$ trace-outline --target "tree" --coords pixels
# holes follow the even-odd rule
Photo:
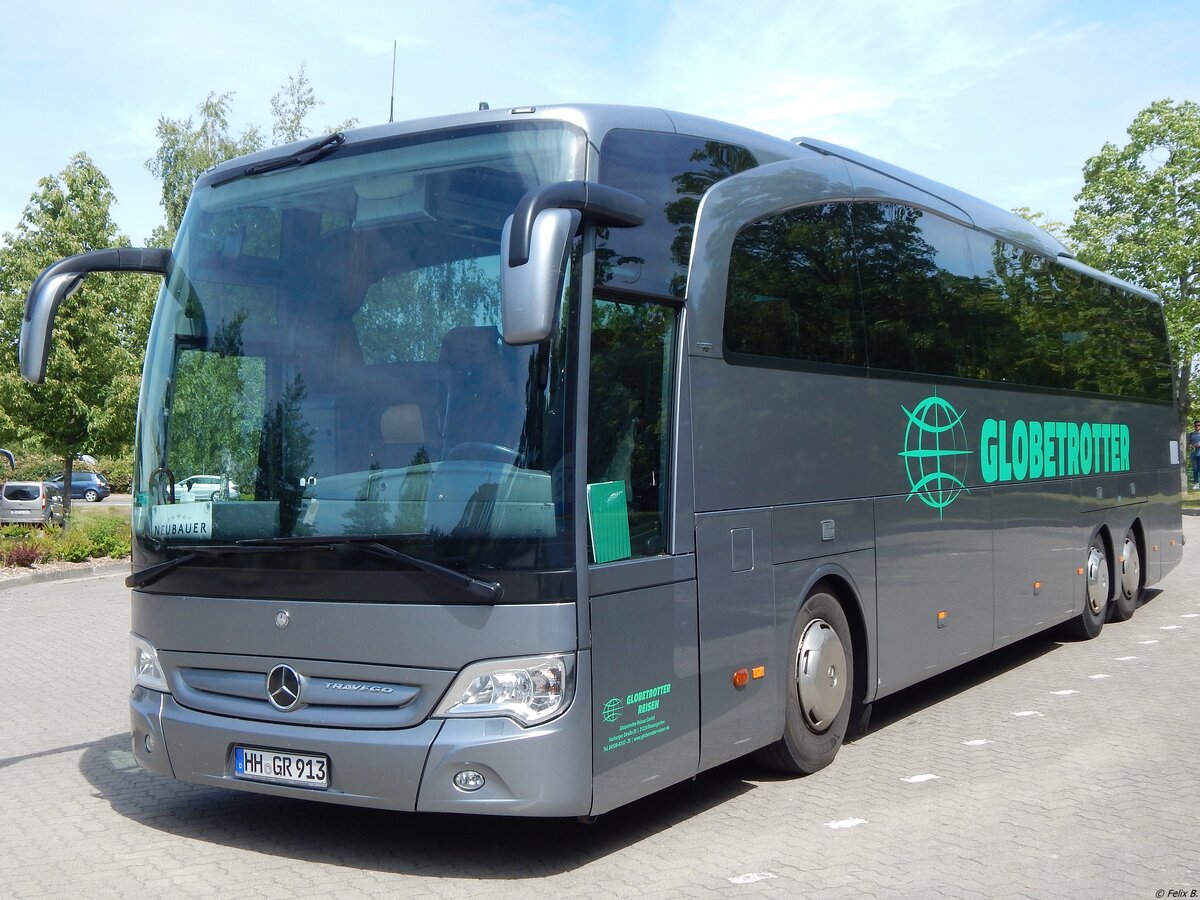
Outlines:
[[[68,485],[76,453],[119,453],[125,451],[134,423],[143,336],[139,323],[149,318],[145,308],[153,296],[144,279],[119,278],[111,275],[93,275],[58,311],[45,385],[31,385],[20,379],[16,355],[26,293],[41,269],[65,256],[129,243],[117,230],[109,212],[114,199],[110,183],[85,153],[78,153],[59,174],[41,179],[14,234],[5,234],[0,253],[0,351],[6,358],[0,366],[0,421],[4,432],[61,456]]]
[[[271,106],[274,119],[272,134],[275,144],[282,144],[302,140],[310,135],[303,123],[309,111],[321,103],[316,99],[307,75],[306,66],[303,62],[296,76],[289,76],[287,84],[271,97]]]
[[[1185,427],[1194,389],[1195,360],[1200,347],[1200,299],[1197,295],[1197,280],[1200,275],[1200,105],[1191,101],[1177,103],[1164,98],[1138,113],[1128,130],[1129,142],[1123,147],[1107,144],[1084,165],[1084,186],[1075,199],[1080,202],[1069,235],[1078,243],[1080,260],[1150,289],[1162,298],[1173,349],[1178,390],[1177,401],[1181,428]]]
[[[160,145],[153,158],[147,161],[146,168],[161,181],[161,201],[166,217],[166,223],[149,238],[153,246],[170,246],[173,242],[196,179],[209,168],[232,158],[263,149],[264,141],[259,128],[251,126],[239,134],[234,134],[229,124],[233,92],[218,93],[214,91],[198,106],[198,120],[161,117],[156,128]],[[309,113],[323,102],[316,98],[307,74],[306,65],[302,63],[297,74],[289,77],[287,83],[270,98],[273,117],[272,140],[278,144],[304,139],[311,135],[304,123]],[[344,130],[357,124],[354,118],[326,131]]]
[[[210,92],[204,102],[198,107],[199,121],[195,123],[191,117],[184,120],[161,117],[156,128],[160,146],[154,157],[146,162],[147,169],[161,181],[161,201],[166,217],[165,227],[156,231],[150,242],[158,246],[168,246],[173,242],[196,179],[210,167],[234,157],[261,149],[263,142],[260,132],[252,126],[236,137],[229,130],[229,113],[232,93]]]

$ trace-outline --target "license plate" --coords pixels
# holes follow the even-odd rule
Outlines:
[[[235,775],[239,778],[310,787],[328,788],[328,757],[321,755],[299,754],[284,751],[235,746]]]

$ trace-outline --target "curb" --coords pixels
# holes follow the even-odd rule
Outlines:
[[[32,572],[3,579],[0,583],[0,591],[11,588],[62,580],[71,580],[82,577],[90,577],[114,574],[130,571],[128,559],[117,562],[103,563],[92,566],[66,570],[39,572]]]

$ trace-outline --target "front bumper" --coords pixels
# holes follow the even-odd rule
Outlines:
[[[575,816],[588,814],[591,806],[590,659],[586,650],[577,656],[575,697],[566,713],[543,725],[525,729],[506,718],[427,720],[411,728],[376,730],[306,726],[236,719],[184,708],[170,695],[137,687],[130,697],[132,748],[138,763],[146,770],[192,783],[285,797],[395,810],[533,816]],[[246,780],[233,775],[233,749],[237,744],[329,756],[329,788],[322,790]],[[466,768],[483,773],[486,782],[480,790],[467,793],[453,786],[453,775]]]

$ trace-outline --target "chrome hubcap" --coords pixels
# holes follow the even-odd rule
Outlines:
[[[800,706],[808,727],[817,733],[827,729],[842,707],[847,689],[846,657],[843,646],[834,629],[825,620],[815,619],[805,627],[800,641],[796,669],[797,688]]]
[[[1136,597],[1140,583],[1140,560],[1136,544],[1133,540],[1127,538],[1124,544],[1122,570],[1122,589],[1125,597]]]
[[[1097,615],[1103,612],[1107,604],[1109,593],[1109,579],[1107,562],[1103,553],[1098,547],[1091,547],[1089,553],[1087,568],[1087,597],[1092,613]]]

